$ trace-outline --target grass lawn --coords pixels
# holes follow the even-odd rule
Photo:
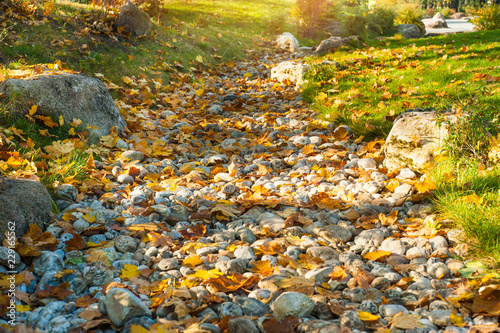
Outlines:
[[[267,46],[277,34],[287,31],[294,32],[289,13],[294,0],[254,0],[250,1],[198,0],[169,0],[163,2],[163,10],[152,18],[154,25],[152,36],[139,38],[134,36],[127,38],[117,34],[112,37],[102,32],[111,25],[111,18],[119,13],[119,7],[115,13],[109,12],[105,13],[100,9],[94,7],[65,0],[56,0],[53,10],[45,17],[40,14],[34,20],[28,19],[29,24],[18,24],[13,27],[9,36],[0,46],[0,65],[14,67],[23,64],[32,65],[42,63],[53,63],[57,60],[61,61],[64,67],[90,74],[100,73],[116,84],[122,77],[142,74],[168,80],[171,73],[180,70],[188,70],[197,57],[207,64],[214,64],[247,58]],[[104,29],[93,23],[100,20],[103,24]]]
[[[407,109],[432,107],[438,109],[460,108],[465,110],[474,108],[490,119],[496,118],[500,105],[500,69],[498,31],[491,31],[409,40],[400,40],[392,38],[371,42],[366,46],[356,50],[346,50],[310,59],[311,63],[317,63],[309,75],[309,84],[305,87],[304,96],[327,118],[344,123],[352,127],[358,134],[368,137],[383,137],[388,134],[395,116]],[[321,65],[322,60],[335,60],[339,66]]]
[[[449,138],[449,159],[436,165],[431,175],[437,187],[433,197],[436,210],[442,218],[452,222],[448,226],[460,228],[464,233],[464,240],[470,244],[474,254],[497,266],[500,255],[500,168],[487,161],[487,156],[491,134],[495,136],[499,131],[497,119],[500,106],[500,45],[498,41],[498,31],[489,31],[412,40],[403,40],[392,38],[372,42],[355,50],[349,49],[309,59],[314,65],[308,77],[309,81],[303,92],[304,97],[314,105],[324,118],[349,125],[357,135],[367,138],[386,138],[396,116],[407,109],[414,108],[454,109],[463,113],[467,112],[473,115]],[[481,130],[479,123],[486,124],[489,134]],[[325,60],[337,61],[336,65],[321,63]]]

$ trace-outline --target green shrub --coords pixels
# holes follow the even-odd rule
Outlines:
[[[450,8],[444,7],[446,8],[441,8],[437,10],[438,12],[442,13],[444,17],[450,17],[448,16],[452,13],[451,12]]]
[[[411,3],[401,4],[398,9],[397,16],[395,20],[395,24],[416,24],[422,31],[426,31],[422,21],[424,14],[423,10],[419,8],[417,4]]]
[[[343,22],[345,31],[346,31],[347,35],[351,36],[354,35],[361,36],[365,36],[367,29],[366,31],[367,20],[366,16],[359,12],[360,13],[354,13],[346,15]]]
[[[327,0],[296,0],[295,6],[292,12],[292,16],[296,19],[297,23],[298,33],[305,37],[312,37],[316,35],[319,28],[324,24],[325,18],[328,13],[329,8],[329,4]]]
[[[386,35],[391,33],[394,29],[394,21],[396,17],[396,13],[394,9],[383,7],[375,7],[372,11],[368,13],[367,20],[367,28],[370,33],[378,35]]]
[[[476,17],[471,21],[475,26],[479,30],[494,30],[500,28],[500,6],[496,4],[491,4],[493,5],[486,6],[478,9],[475,13]]]
[[[463,6],[464,7],[460,8],[460,11],[465,12],[466,15],[469,16],[474,16],[476,12],[479,7],[475,4],[469,4],[471,5]]]
[[[355,35],[368,38],[382,35],[386,35],[390,33],[394,30],[394,21],[396,14],[394,10],[387,7],[377,7],[369,12],[363,12],[359,9],[355,10],[351,9],[348,14],[344,17],[343,24],[347,35]]]

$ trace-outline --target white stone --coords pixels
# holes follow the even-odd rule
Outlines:
[[[310,68],[310,66],[306,64],[298,63],[291,61],[286,61],[281,63],[276,67],[272,68],[271,73],[271,79],[275,79],[280,82],[287,80],[299,87],[304,83],[303,77]]]
[[[284,32],[284,33],[278,36],[276,40],[277,46],[278,49],[288,51],[293,53],[298,51],[300,46],[298,41],[292,34],[288,32]]]
[[[385,155],[384,164],[387,169],[392,170],[403,167],[407,167],[420,173],[427,164],[433,160],[434,153],[444,145],[444,139],[448,136],[448,131],[445,124],[439,124],[440,114],[433,112],[406,112],[396,119],[385,144]],[[448,115],[448,120],[452,121],[456,118]],[[415,138],[419,138],[418,144],[415,143]]]

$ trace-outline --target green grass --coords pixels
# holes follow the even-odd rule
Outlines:
[[[201,0],[186,1],[182,0],[164,1],[161,14],[152,18],[154,35],[141,38],[134,36],[127,38],[117,35],[113,38],[103,35],[91,26],[96,17],[106,18],[90,6],[63,0],[56,0],[55,9],[48,19],[41,20],[35,25],[15,25],[9,39],[0,44],[0,60],[7,64],[11,62],[22,62],[29,65],[41,63],[52,63],[59,59],[65,67],[90,74],[101,73],[108,79],[118,84],[123,75],[128,76],[143,74],[152,77],[161,78],[165,83],[170,77],[171,71],[176,71],[175,63],[181,63],[185,70],[192,66],[197,56],[202,56],[204,63],[209,65],[246,58],[267,47],[274,36],[285,31],[294,31],[294,27],[289,20],[289,12],[294,0],[253,0],[249,1]],[[83,29],[91,27],[86,34]]]
[[[369,42],[363,47],[356,49],[348,48],[320,57],[309,58],[314,68],[308,75],[309,83],[304,87],[303,95],[324,118],[350,126],[358,136],[365,136],[365,139],[387,137],[396,116],[407,109],[414,108],[455,109],[472,115],[451,128],[446,148],[451,158],[435,167],[431,174],[437,186],[433,198],[438,214],[465,233],[463,240],[471,245],[472,255],[495,267],[500,257],[500,166],[489,167],[488,154],[491,136],[496,136],[500,103],[500,71],[498,31],[489,31],[412,40],[393,38]],[[324,59],[338,62],[337,66],[321,64]]]
[[[463,240],[471,245],[472,255],[484,260],[494,266],[498,266],[498,261],[500,257],[500,214],[500,167],[496,166],[488,170],[481,170],[477,163],[465,162],[459,163],[455,160],[450,160],[442,163],[434,169],[432,174],[437,186],[434,196],[435,207],[442,217],[450,220],[453,226],[463,231]],[[478,199],[474,200],[474,194]]]
[[[369,137],[385,137],[391,128],[394,117],[409,108],[422,107],[430,107],[438,109],[449,109],[453,107],[465,109],[473,108],[489,119],[496,118],[500,104],[500,85],[495,77],[500,76],[499,59],[498,52],[500,45],[497,41],[498,31],[443,36],[414,40],[398,40],[391,38],[380,41],[372,41],[364,48],[353,50],[346,49],[321,57],[308,59],[313,63],[318,63],[308,76],[309,82],[302,95],[325,117],[351,126],[357,134]],[[333,69],[331,65],[319,65],[324,60],[335,60],[340,65]]]

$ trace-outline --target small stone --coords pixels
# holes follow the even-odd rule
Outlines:
[[[231,275],[236,273],[239,274],[243,274],[245,271],[247,264],[247,260],[239,259],[231,259],[233,260],[221,261],[216,262],[215,267],[220,270],[223,274],[227,275]]]
[[[203,323],[199,325],[199,326],[201,330],[205,330],[211,333],[221,333],[221,331],[219,327],[213,324],[207,323]],[[203,315],[202,320],[203,320],[207,317],[205,317]]]
[[[133,318],[145,316],[151,317],[151,312],[147,306],[140,299],[127,289],[121,288],[113,288],[107,292],[105,302],[107,312],[110,319],[113,324],[119,327],[123,326],[128,321]]]
[[[400,194],[405,196],[410,194],[413,189],[413,186],[409,184],[405,183],[403,183],[403,184],[395,188],[394,191],[395,194]]]
[[[122,174],[117,177],[117,181],[122,184],[127,184],[132,185],[134,182],[134,178],[131,176],[127,174]]]
[[[255,255],[251,247],[249,246],[241,246],[243,247],[239,247],[234,251],[234,255],[239,259],[246,259],[251,260],[255,259]]]
[[[363,158],[358,160],[358,167],[364,169],[376,169],[377,165],[376,161],[372,158]]]
[[[167,259],[162,259],[158,264],[158,269],[162,271],[166,271],[170,270],[177,269],[179,265],[179,260],[176,258],[165,258]]]
[[[121,149],[126,150],[124,149],[128,149],[128,145],[124,140],[120,138],[120,140],[119,138],[115,144],[115,147]]]
[[[329,273],[330,275],[333,271],[333,267],[332,266],[328,266],[326,267],[314,269],[310,271],[305,274],[305,278],[316,281],[318,283],[328,282],[329,278]]]
[[[313,247],[309,247],[306,252],[307,255],[317,258],[321,259],[324,261],[326,261],[334,259],[338,260],[340,252],[328,246],[317,246]]]
[[[264,213],[257,218],[256,223],[257,223],[263,228],[268,228],[272,231],[275,232],[279,232],[285,224],[285,220],[282,218],[271,213]]]
[[[241,296],[236,296],[232,301],[239,306],[242,310],[245,315],[252,316],[256,316],[258,317],[266,315],[269,311],[269,307],[258,299]]]
[[[234,318],[229,320],[228,325],[229,329],[229,333],[260,333],[259,329],[256,326],[253,322],[246,318],[242,317],[240,318]]]
[[[431,246],[433,251],[435,251],[442,248],[448,248],[448,243],[446,239],[442,236],[437,236],[428,240],[428,241]]]
[[[410,260],[421,257],[424,258],[428,257],[428,253],[427,250],[422,247],[413,247],[409,249],[408,249],[406,253],[406,258]]]
[[[364,327],[364,322],[359,318],[358,314],[354,311],[346,311],[341,314],[340,319],[340,326],[344,326],[361,331],[363,331],[365,326]]]
[[[386,278],[382,277],[378,277],[374,279],[371,284],[372,287],[378,290],[385,290],[391,287],[391,282]]]
[[[407,168],[404,168],[400,169],[397,176],[395,177],[398,179],[404,180],[405,179],[412,179],[416,178],[416,174],[411,169]]]
[[[14,267],[11,267],[11,265],[17,266],[21,263],[21,259],[19,254],[15,251],[12,249],[4,247],[0,247],[0,264],[7,268],[9,268],[9,270],[13,270]]]
[[[348,229],[341,227],[337,225],[329,225],[320,229],[318,235],[328,241],[332,243],[345,243],[351,240],[352,238],[352,233]]]
[[[435,325],[444,327],[445,326],[452,325],[451,316],[451,310],[435,310],[429,312],[428,319]]]
[[[220,318],[223,318],[227,316],[234,317],[238,317],[243,315],[243,312],[241,308],[237,305],[231,302],[223,302],[218,308],[218,314]]]
[[[313,311],[314,307],[314,302],[306,295],[301,293],[295,292],[284,292],[275,300],[271,307],[275,318],[280,321],[289,316],[299,317],[300,318],[308,316]]]
[[[69,184],[63,184],[58,186],[54,189],[56,197],[63,199],[72,201],[76,201],[77,196],[78,192],[77,188],[73,185]]]
[[[366,246],[370,245],[375,247],[379,247],[385,238],[386,236],[385,232],[379,229],[372,229],[368,230],[365,230],[361,232],[358,236],[356,236],[354,240],[355,244],[359,245]]]
[[[83,277],[87,285],[92,286],[101,286],[108,282],[110,282],[113,278],[113,273],[111,269],[107,267],[104,263],[100,262],[91,262],[84,268],[83,273]]]
[[[403,256],[406,252],[406,247],[402,241],[401,240],[390,237],[383,241],[379,248],[379,250],[385,251],[389,251],[393,253]]]
[[[137,243],[136,243],[134,238],[133,237],[120,235],[115,240],[115,246],[118,251],[122,253],[124,253],[135,252],[137,248]]]
[[[367,312],[372,314],[376,314],[378,313],[378,309],[377,305],[373,302],[368,300],[364,300],[361,304],[359,309],[362,311]]]
[[[341,327],[337,324],[330,321],[322,320],[310,320],[312,321],[307,321],[301,324],[297,328],[297,332],[300,333],[336,333],[341,331]]]
[[[120,158],[121,160],[126,162],[131,161],[135,161],[142,162],[144,159],[144,154],[141,152],[133,150],[127,150],[122,153]]]
[[[71,326],[70,322],[69,322],[63,314],[52,319],[45,328],[46,332],[57,333],[64,333],[68,332]]]
[[[451,277],[451,272],[447,265],[441,262],[437,262],[437,263],[432,264],[427,267],[427,273],[432,277],[436,279],[440,279],[448,277]]]
[[[47,271],[62,271],[64,268],[64,264],[63,260],[59,255],[54,252],[47,251],[43,251],[42,254],[33,261],[34,272],[39,276],[43,276]]]
[[[389,317],[391,318],[401,312],[406,313],[408,313],[408,311],[404,306],[396,304],[387,304],[379,306],[379,312],[382,317]]]

